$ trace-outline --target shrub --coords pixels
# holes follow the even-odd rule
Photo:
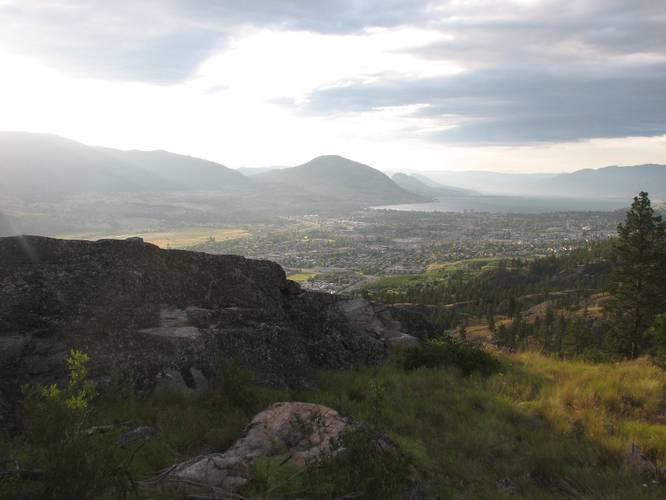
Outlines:
[[[486,376],[498,371],[500,365],[498,360],[478,345],[454,340],[446,336],[426,341],[417,346],[407,349],[404,354],[403,363],[403,369],[412,370],[420,368],[436,368],[444,366],[457,366],[465,376],[476,371]]]
[[[86,433],[85,425],[90,411],[88,406],[95,395],[94,387],[88,380],[87,364],[90,357],[81,351],[72,350],[67,359],[69,378],[66,387],[34,385],[24,386],[24,431],[17,443],[14,459],[20,463],[20,471],[0,491],[0,496],[6,495],[10,498],[39,498],[62,499],[85,498],[126,498],[128,493],[128,483],[120,452],[108,436]]]
[[[316,461],[303,468],[292,465],[282,456],[263,458],[253,464],[251,472],[253,479],[250,485],[242,492],[246,495],[279,498],[318,498],[322,499],[347,498],[389,499],[396,498],[403,498],[411,483],[412,467],[407,458],[396,449],[388,449],[380,444],[387,442],[383,433],[374,426],[364,424],[348,432],[331,444],[330,450]]]
[[[308,491],[315,492],[326,498],[338,498],[347,495],[357,495],[361,498],[373,498],[380,499],[403,498],[411,482],[412,468],[406,457],[397,449],[387,449],[381,444],[386,442],[386,437],[380,429],[371,425],[361,425],[343,435],[337,442],[332,444],[330,453],[324,456],[317,465],[310,470],[305,479]]]
[[[289,498],[303,494],[308,494],[307,487],[304,480],[305,470],[285,461],[285,456],[278,456],[276,457],[262,457],[252,464],[251,471],[252,482],[243,493],[247,495],[277,496],[281,498]]]
[[[255,408],[259,396],[258,394],[259,390],[253,372],[246,367],[242,362],[234,358],[221,360],[217,363],[215,369],[215,376],[213,380],[212,387],[213,397],[216,403],[222,406],[239,408],[248,411]]]

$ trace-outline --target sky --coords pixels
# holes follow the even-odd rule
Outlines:
[[[0,129],[53,133],[88,144],[127,149],[163,149],[213,160],[234,168],[301,164],[320,154],[337,154],[386,170],[491,170],[509,172],[555,172],[614,165],[666,163],[666,1],[662,0],[253,0],[0,0]]]

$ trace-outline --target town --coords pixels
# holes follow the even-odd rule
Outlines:
[[[611,237],[624,212],[566,212],[535,214],[510,214],[471,212],[460,213],[444,212],[411,212],[391,210],[364,210],[340,216],[314,215],[284,217],[277,223],[249,225],[243,237],[218,241],[211,239],[191,249],[220,254],[236,254],[251,258],[274,260],[282,265],[290,277],[306,288],[331,292],[347,292],[360,287],[381,276],[419,274],[439,265],[474,258],[530,258],[559,253]]]

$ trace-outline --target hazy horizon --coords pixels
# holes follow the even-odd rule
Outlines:
[[[236,165],[231,165],[227,162],[215,160],[211,158],[201,157],[164,148],[154,149],[145,149],[135,148],[131,149],[115,148],[102,144],[87,144],[74,139],[47,132],[31,132],[16,130],[0,130],[0,134],[29,134],[39,136],[51,136],[72,141],[85,146],[104,149],[117,149],[121,151],[155,152],[162,151],[176,155],[187,156],[213,162],[225,167],[235,170],[253,169],[262,170],[276,170],[290,168],[307,163],[313,159],[324,156],[336,156],[347,157],[334,153],[318,154],[297,164],[283,165],[260,165],[256,166]],[[596,170],[608,167],[631,167],[640,165],[622,165],[615,164],[611,165],[603,165],[599,166],[550,172],[528,171],[515,172],[496,170],[490,168],[468,169],[456,169],[452,168],[430,169],[432,173],[441,172],[461,173],[466,172],[485,172],[497,174],[540,175],[556,175],[560,173],[570,173],[582,170]],[[416,174],[421,173],[428,173],[427,169],[411,168],[397,169],[385,168],[381,165],[374,165],[370,164],[369,166],[380,171],[389,177],[396,173]],[[356,158],[346,158],[351,160],[356,161]]]
[[[257,2],[132,2],[0,0],[0,62],[5,70],[0,85],[0,130],[51,133],[89,145],[122,149],[161,150],[207,159],[234,168],[302,164],[325,153],[340,155],[386,171],[480,170],[517,173],[565,172],[613,165],[666,164],[666,4],[647,0],[578,1],[564,5],[551,0],[456,1],[393,1]]]

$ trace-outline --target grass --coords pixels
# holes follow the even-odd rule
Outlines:
[[[360,421],[377,423],[399,444],[415,468],[429,498],[438,495],[445,499],[549,498],[654,499],[666,497],[666,486],[632,474],[623,467],[623,455],[633,441],[659,466],[666,465],[666,372],[644,359],[610,364],[591,364],[579,361],[563,361],[533,353],[495,354],[500,363],[499,371],[485,377],[477,373],[466,376],[453,366],[404,370],[400,351],[385,365],[345,371],[321,373],[311,389],[286,391],[254,386],[248,377],[238,376],[238,368],[232,367],[221,385],[197,396],[165,396],[142,399],[121,394],[99,401],[92,418],[98,424],[134,420],[156,427],[159,435],[138,451],[132,463],[132,476],[142,478],[169,464],[205,453],[224,450],[237,438],[254,414],[273,402],[288,400],[308,401],[327,405]],[[270,463],[260,463],[261,477],[249,490],[260,495],[278,484],[286,499],[297,489],[284,478],[291,476]]]
[[[474,258],[442,263],[434,263],[427,266],[426,273],[445,272],[454,272],[463,269],[467,269],[471,270],[475,269],[480,270],[486,270],[495,268],[500,258],[483,258]]]
[[[476,375],[464,377],[454,369],[423,369],[406,373],[389,365],[373,370],[328,374],[320,378],[320,390],[309,395],[312,400],[332,406],[363,420],[370,416],[368,388],[373,380],[385,387],[387,405],[383,416],[385,428],[411,455],[424,477],[429,491],[447,498],[500,498],[509,493],[503,483],[510,485],[511,495],[524,498],[569,498],[579,496],[595,498],[662,498],[666,491],[663,486],[651,484],[646,488],[643,479],[626,473],[622,467],[622,458],[631,442],[635,442],[660,465],[666,464],[666,427],[663,422],[666,373],[646,361],[599,365],[559,361],[531,353],[514,356],[500,355],[505,370],[486,379]]]
[[[433,278],[428,275],[419,274],[417,275],[406,275],[388,276],[382,277],[368,284],[364,289],[365,290],[371,292],[389,292],[393,291],[397,294],[403,288],[428,282],[429,280],[433,280],[437,281],[437,278]]]
[[[317,276],[318,273],[312,272],[300,272],[302,273],[298,273],[292,274],[287,276],[288,279],[298,282],[303,282],[308,281]]]
[[[399,275],[393,276],[383,276],[377,280],[367,284],[365,288],[370,294],[380,292],[396,295],[404,294],[409,287],[418,286],[422,287],[441,284],[450,276],[460,271],[465,271],[464,279],[469,280],[483,271],[495,268],[498,258],[474,258],[446,263],[438,263],[430,264],[424,273],[420,274]]]
[[[591,364],[579,361],[558,361],[532,353],[524,353],[516,356],[517,361],[530,376],[543,378],[548,388],[539,400],[539,410],[553,425],[558,431],[567,433],[579,429],[584,429],[586,436],[601,443],[618,454],[626,451],[628,443],[635,442],[660,465],[666,465],[666,392],[666,373],[646,359],[609,364]]]
[[[468,341],[482,343],[487,343],[491,341],[494,334],[489,328],[487,322],[482,322],[484,323],[472,324],[466,327],[466,338]],[[501,316],[497,316],[495,319],[496,328],[501,324],[509,325],[511,321]]]
[[[95,240],[104,238],[121,239],[136,236],[143,238],[146,242],[154,244],[162,248],[185,248],[208,242],[212,240],[217,241],[222,241],[249,237],[250,233],[244,229],[217,228],[213,227],[194,227],[190,228],[186,228],[161,231],[116,234],[94,233],[58,235],[57,238],[74,239]]]

